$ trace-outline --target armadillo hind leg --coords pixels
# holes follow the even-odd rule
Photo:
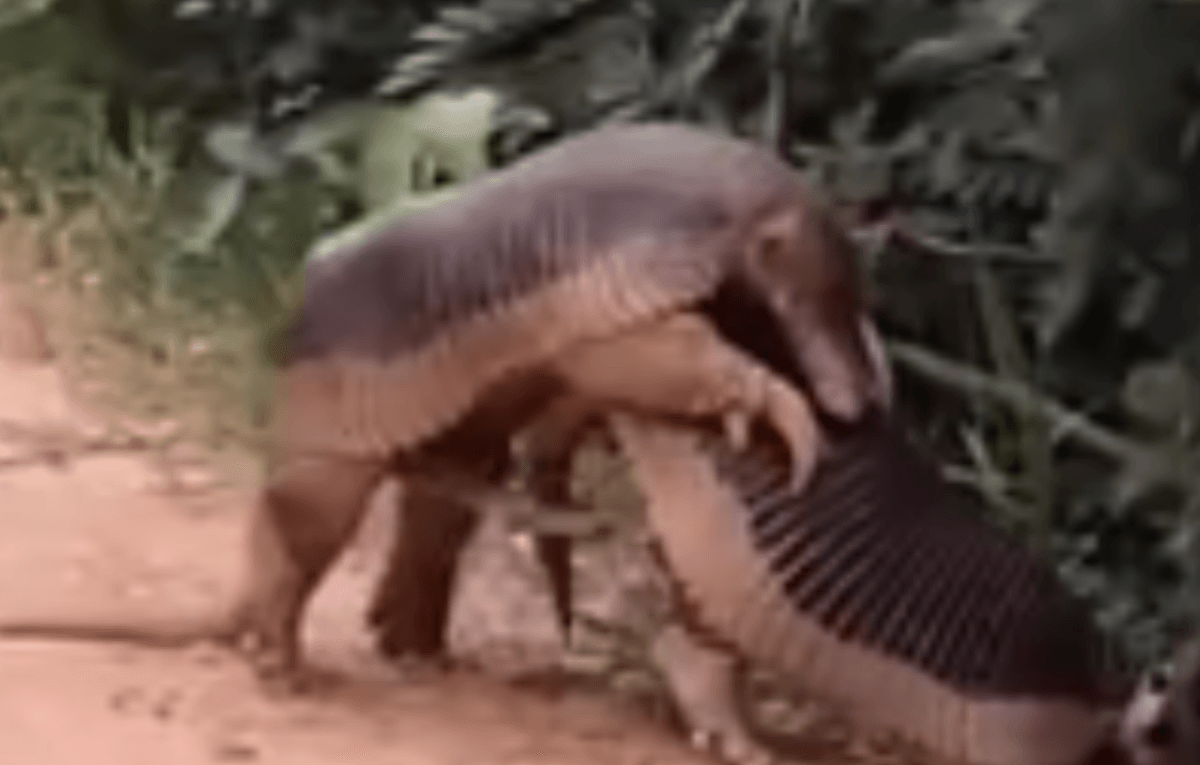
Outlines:
[[[774,761],[772,754],[756,741],[748,729],[738,708],[735,686],[736,659],[725,651],[705,645],[691,635],[683,624],[672,622],[662,628],[654,638],[651,647],[652,660],[670,688],[671,698],[684,720],[692,745],[737,765],[768,765]]]
[[[261,679],[288,690],[299,690],[308,678],[302,670],[299,640],[300,620],[306,603],[329,566],[348,543],[365,512],[367,501],[387,470],[383,461],[322,456],[296,456],[283,460],[272,472],[255,511],[250,532],[247,573],[239,611],[238,641]]]
[[[804,486],[816,464],[820,438],[814,414],[805,396],[787,380],[762,363],[725,340],[704,317],[691,313],[679,313],[608,339],[579,345],[556,360],[555,368],[576,394],[652,416],[720,417],[736,448],[738,441],[747,442],[745,421],[756,417],[767,421],[787,445],[791,456],[791,482],[794,487]]]
[[[377,647],[381,654],[403,663],[446,668],[453,663],[447,651],[447,633],[458,567],[462,552],[477,526],[481,510],[473,500],[422,486],[407,497],[402,509],[402,519],[388,564],[372,602],[368,619],[377,634]],[[537,552],[550,584],[555,610],[565,641],[571,624],[571,537],[546,534],[537,536]],[[569,476],[562,476],[561,483],[566,486]],[[535,492],[535,499],[545,499]]]
[[[375,594],[369,614],[370,625],[377,630],[377,646],[383,655],[399,660],[408,657],[445,667],[449,662],[446,639],[459,558],[477,525],[480,510],[476,499],[455,493],[449,486],[409,480],[397,507],[399,519],[388,565]],[[566,506],[570,499],[570,469],[574,450],[591,426],[602,421],[592,402],[569,395],[554,400],[520,433],[526,485],[537,501],[556,506]],[[571,546],[569,537],[545,534],[537,537],[537,553],[548,577],[560,627],[566,641],[571,623]],[[500,443],[495,433],[485,429],[462,433],[451,449],[466,472],[480,471],[484,480],[498,482],[511,462],[488,453],[486,459],[468,459],[472,453],[462,439],[473,441],[477,452],[481,445]]]
[[[446,634],[459,557],[477,525],[477,512],[469,503],[414,482],[406,488],[398,500],[396,534],[386,570],[376,590],[369,613],[370,624],[377,630],[377,647],[383,655],[398,660],[413,658],[439,665],[446,663]]]

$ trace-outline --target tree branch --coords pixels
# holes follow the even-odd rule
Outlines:
[[[1000,261],[1040,267],[1053,267],[1060,264],[1060,260],[1054,256],[1029,247],[1000,242],[981,241],[955,242],[923,231],[903,216],[893,215],[879,223],[866,227],[870,229],[883,228],[887,236],[934,255],[954,259]],[[879,236],[874,232],[859,231],[857,235],[866,238]]]
[[[1042,394],[1023,382],[998,378],[974,367],[941,356],[916,344],[892,340],[887,343],[889,353],[896,362],[937,383],[966,392],[989,397],[1021,411],[1041,416],[1062,432],[1071,435],[1096,450],[1123,462],[1145,462],[1163,459],[1167,456],[1157,450],[1125,437],[1094,422],[1083,414],[1073,410]]]

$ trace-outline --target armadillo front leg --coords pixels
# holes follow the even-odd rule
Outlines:
[[[702,644],[679,623],[668,623],[655,637],[651,646],[651,657],[670,688],[672,699],[684,720],[693,746],[713,753],[727,761],[739,765],[768,765],[774,759],[768,751],[754,740],[738,711],[735,685],[736,659],[725,651]]]
[[[805,484],[815,465],[820,439],[813,411],[802,393],[781,376],[723,339],[702,316],[681,312],[609,339],[582,344],[556,359],[553,366],[575,393],[596,401],[600,408],[625,408],[646,414],[721,418],[735,446],[747,441],[748,420],[760,416],[769,422],[787,444],[791,455],[791,484],[797,489]]]
[[[418,481],[406,486],[398,506],[397,530],[387,568],[376,592],[369,615],[370,624],[378,630],[378,647],[384,655],[397,659],[405,656],[416,657],[434,663],[443,663],[446,659],[446,629],[460,552],[477,526],[477,511],[468,501],[425,487]]]

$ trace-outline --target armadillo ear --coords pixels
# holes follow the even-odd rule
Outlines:
[[[798,278],[795,253],[801,222],[799,214],[792,209],[774,215],[759,224],[755,229],[746,251],[746,264],[753,277],[764,285],[793,282]]]

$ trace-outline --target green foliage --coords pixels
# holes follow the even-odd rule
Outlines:
[[[82,194],[95,205],[119,195],[130,246],[126,260],[148,296],[168,293],[201,311],[236,303],[268,329],[285,318],[302,255],[323,235],[352,236],[374,222],[453,193],[452,185],[547,139],[609,120],[661,117],[701,122],[768,142],[828,191],[856,229],[879,299],[878,318],[893,342],[903,402],[922,439],[988,516],[1056,558],[1065,577],[1144,659],[1160,653],[1176,626],[1193,624],[1200,609],[1200,454],[1195,423],[1200,400],[1200,263],[1196,250],[1197,147],[1200,143],[1200,6],[1135,0],[489,0],[384,4],[355,0],[331,5],[310,0],[63,3],[0,3],[0,162],[40,194]]]
[[[0,28],[14,26],[27,21],[47,11],[53,3],[53,0],[3,0],[0,4]]]

